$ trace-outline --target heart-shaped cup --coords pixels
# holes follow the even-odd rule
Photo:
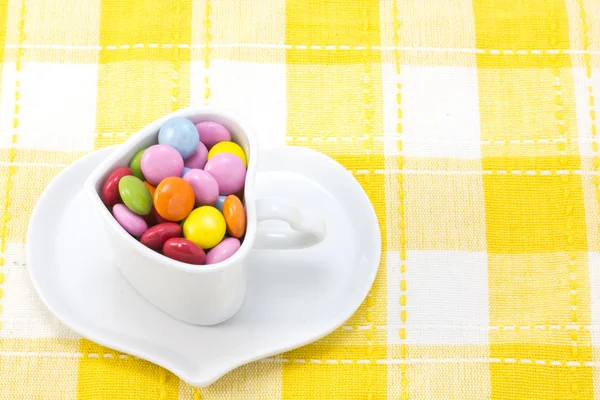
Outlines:
[[[102,219],[104,229],[108,234],[118,267],[124,276],[139,293],[158,308],[179,319],[195,325],[214,325],[231,318],[243,304],[247,284],[246,261],[251,249],[295,249],[313,246],[325,238],[325,222],[322,217],[299,210],[294,206],[276,198],[254,199],[255,173],[258,161],[257,143],[254,134],[238,117],[227,111],[210,107],[180,109],[153,122],[128,139],[94,170],[84,184],[84,190]],[[244,193],[244,201],[247,217],[247,224],[245,237],[239,250],[229,258],[217,264],[197,266],[173,260],[144,246],[121,227],[101,200],[100,194],[105,180],[116,168],[129,165],[131,158],[140,150],[157,143],[159,129],[169,119],[175,116],[189,118],[194,124],[204,121],[213,121],[224,125],[232,135],[232,140],[240,145],[247,155],[248,163]],[[289,224],[290,229],[279,231],[256,231],[259,221],[273,219],[283,220]]]

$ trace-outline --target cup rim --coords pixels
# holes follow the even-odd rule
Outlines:
[[[84,190],[105,222],[105,227],[111,230],[125,243],[150,261],[168,268],[172,268],[186,273],[197,274],[204,274],[226,269],[230,266],[242,261],[248,254],[252,248],[256,234],[257,222],[254,194],[254,185],[258,151],[256,139],[254,132],[241,118],[229,110],[210,106],[188,107],[180,109],[157,119],[141,129],[124,142],[116,146],[115,151],[111,154],[96,167],[86,180],[84,184]],[[248,141],[247,170],[244,189],[244,202],[246,210],[247,223],[245,236],[238,251],[229,258],[216,264],[194,265],[169,258],[145,246],[131,235],[119,224],[105,205],[95,187],[104,174],[109,173],[111,168],[116,167],[115,162],[125,154],[137,146],[144,139],[157,133],[161,126],[169,119],[174,117],[183,117],[192,119],[195,124],[201,121],[220,121],[237,126],[246,137]]]

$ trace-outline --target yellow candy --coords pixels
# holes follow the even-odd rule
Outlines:
[[[241,147],[237,144],[233,142],[229,141],[223,141],[218,143],[212,147],[208,154],[208,161],[214,156],[218,154],[225,153],[230,153],[235,155],[239,157],[247,168],[247,161],[245,153]]]
[[[195,209],[188,215],[183,224],[183,234],[185,238],[193,242],[203,249],[208,249],[217,245],[224,237],[226,230],[226,225],[224,217],[215,207],[209,206],[202,206]]]

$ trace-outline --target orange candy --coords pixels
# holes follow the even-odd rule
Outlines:
[[[236,238],[240,238],[244,235],[246,227],[246,214],[242,203],[238,197],[234,195],[230,195],[225,198],[222,209],[226,224],[228,234]]]
[[[156,188],[149,183],[150,182],[144,181],[144,185],[147,187],[150,192],[152,197],[154,197],[155,190]]]
[[[195,203],[195,196],[191,185],[186,181],[179,177],[168,177],[161,181],[156,188],[153,198],[156,210],[160,216],[169,221],[182,221],[192,210]]]

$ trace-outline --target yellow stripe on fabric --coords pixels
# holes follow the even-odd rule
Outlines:
[[[380,45],[379,1],[371,0],[358,2],[334,1],[328,2],[291,0],[286,2],[286,45],[292,45],[286,52],[287,92],[287,133],[292,142],[311,147],[330,155],[347,168],[358,172],[354,175],[370,197],[378,217],[382,234],[386,232],[384,176],[373,172],[384,169],[383,142],[374,140],[374,136],[381,136],[383,131],[381,53],[370,48]],[[387,366],[373,362],[365,364],[335,364],[302,362],[284,363],[282,375],[282,399],[330,398],[387,398]],[[374,328],[381,323],[385,324],[386,312],[386,294],[385,267],[381,266],[371,293],[358,311],[348,322],[351,326],[371,326],[367,329],[339,330],[328,337],[309,346],[284,354],[283,358],[304,359],[374,360],[386,356],[386,335]],[[353,139],[334,144],[327,143],[327,137],[344,137],[365,139],[359,141]],[[325,46],[348,46],[346,50],[324,51]],[[324,140],[306,141],[310,137]]]
[[[485,50],[484,54],[478,54],[478,67],[483,68],[537,68],[548,67],[552,65],[571,66],[570,56],[566,54],[549,54],[553,51],[569,49],[570,44],[568,26],[568,18],[564,0],[534,0],[514,2],[508,1],[499,2],[492,0],[473,0],[473,5],[477,35],[476,40],[477,49]],[[526,50],[527,54],[522,54],[522,50]]]
[[[77,394],[77,399],[124,399],[139,400],[144,399],[177,400],[179,396],[179,388],[180,380],[173,374],[155,364],[129,356],[120,358],[121,353],[109,349],[86,340],[81,340],[79,351],[82,355],[79,364]]]
[[[15,63],[15,80],[14,103],[12,114],[12,130],[10,142],[11,146],[6,157],[8,168],[3,192],[2,213],[0,236],[0,268],[5,265],[5,257],[7,244],[10,240],[9,234],[11,233],[9,226],[13,217],[11,210],[11,200],[13,185],[18,167],[14,164],[16,156],[16,150],[15,146],[18,141],[20,122],[21,75],[22,67],[22,58],[23,52],[22,45],[25,39],[24,30],[26,10],[24,0],[20,2],[18,18],[18,47]],[[3,311],[1,301],[4,294],[4,291],[0,284],[0,311]],[[0,269],[0,280],[4,283],[5,278],[4,274]],[[3,32],[6,38],[6,22],[5,20]],[[0,319],[0,329],[2,329],[2,319]]]
[[[0,0],[0,77],[2,76],[2,72],[4,60],[4,45],[6,36],[8,9],[8,0]],[[4,282],[4,273],[1,268],[5,264],[4,256],[0,256],[0,329],[2,329],[2,311],[3,313],[2,303],[3,291],[2,286]],[[6,189],[9,173],[8,168],[0,168],[0,193],[6,194]],[[2,241],[0,250],[0,254],[4,254],[6,246],[6,237],[2,233]],[[2,92],[2,79],[0,79],[0,95]],[[2,230],[6,224],[3,219],[1,223],[3,227]],[[5,160],[6,158],[0,156],[0,160]]]
[[[189,45],[183,48],[180,44],[191,44],[191,0],[170,0],[162,2],[147,2],[112,0],[102,0],[100,14],[100,46],[97,107],[97,135],[95,144],[96,148],[118,143],[153,120],[189,104],[190,50]],[[128,45],[127,49],[112,49],[107,46]]]
[[[488,279],[490,324],[494,326],[515,326],[515,330],[490,331],[490,358],[509,362],[491,363],[492,398],[590,398],[592,385],[591,368],[584,363],[591,361],[591,338],[588,331],[564,328],[537,331],[539,326],[560,327],[589,325],[591,321],[589,277],[587,262],[587,242],[580,159],[576,141],[570,140],[577,137],[573,78],[570,57],[543,51],[569,48],[569,27],[565,4],[559,0],[524,2],[518,7],[482,1],[474,1],[477,46],[490,51],[477,55],[479,86],[481,135],[486,144],[482,146],[482,166],[484,170],[501,171],[483,176],[486,216],[486,234],[488,254]],[[513,54],[493,54],[490,49],[533,50],[541,53],[524,56]],[[512,362],[523,359],[540,361],[530,363]],[[512,174],[516,171],[537,171],[529,174]],[[561,363],[553,366],[541,361]],[[528,142],[539,141],[533,148]]]

